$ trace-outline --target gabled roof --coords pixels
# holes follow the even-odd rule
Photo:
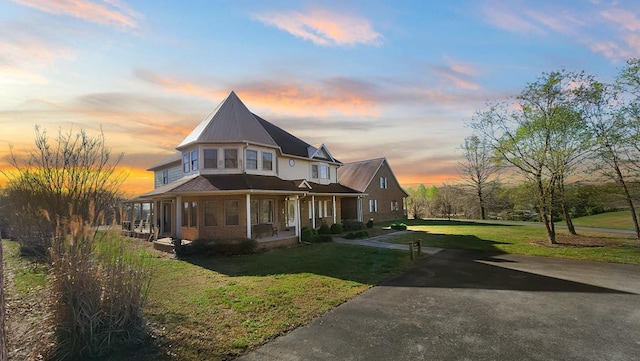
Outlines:
[[[385,160],[385,158],[378,158],[376,159],[366,160],[345,164],[338,169],[338,182],[349,187],[357,190],[363,193],[369,185],[373,178],[380,168]]]
[[[233,142],[247,142],[277,147],[278,145],[256,118],[247,108],[233,91],[232,91],[222,103],[208,116],[178,145],[177,149],[180,149],[191,144],[198,143]]]
[[[355,162],[345,164],[338,169],[338,182],[343,185],[361,192],[365,192],[380,169],[385,163],[391,172],[395,182],[399,184],[386,158],[378,158],[374,159],[366,160]],[[402,190],[405,194],[407,193],[403,190]]]
[[[202,193],[212,193],[224,191],[255,191],[280,192],[298,194],[312,193],[315,194],[331,194],[350,195],[357,196],[359,192],[346,186],[335,183],[324,185],[314,183],[309,190],[307,187],[299,188],[300,181],[284,180],[274,176],[268,176],[241,174],[227,174],[225,175],[201,175],[186,177],[169,185],[159,187],[138,197],[138,199],[150,198],[154,196]]]

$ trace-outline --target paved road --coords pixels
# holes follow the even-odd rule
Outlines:
[[[515,255],[501,255],[462,250],[444,250],[423,261],[412,271],[368,291],[311,322],[240,358],[245,361],[258,360],[533,360],[640,360],[640,267],[633,266]]]
[[[400,244],[388,243],[385,241],[394,237],[403,234],[411,232],[409,231],[399,231],[365,239],[354,239],[334,238],[334,242],[348,244],[372,247],[390,249],[406,250],[409,251],[409,247],[408,244]],[[435,254],[442,250],[441,248],[429,247],[422,247],[422,252],[431,255]]]

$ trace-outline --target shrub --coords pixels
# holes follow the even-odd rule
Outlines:
[[[256,253],[257,247],[257,241],[253,239],[243,238],[239,238],[237,239],[224,240],[202,239],[198,239],[188,244],[175,248],[175,251],[178,256],[187,256],[191,255],[206,256],[227,256]]]
[[[320,227],[317,232],[321,235],[326,235],[331,234],[331,230],[329,226],[325,223],[324,224],[324,221]]]
[[[344,221],[343,223],[343,227],[344,231],[357,231],[363,229],[364,225],[362,222],[356,221]]]
[[[391,229],[398,230],[405,230],[407,229],[407,225],[404,223],[392,223],[390,226]]]
[[[315,229],[306,227],[303,227],[301,233],[301,240],[304,242],[311,242],[314,236],[314,233]]]
[[[331,235],[327,234],[319,234],[315,236],[314,236],[312,241],[318,243],[328,242],[332,242],[333,240]]]
[[[51,262],[51,290],[49,306],[52,310],[51,327],[56,330],[56,343],[48,350],[43,350],[54,359],[84,359],[108,356],[111,352],[142,342],[146,339],[145,323],[142,310],[150,283],[151,275],[149,264],[144,260],[141,253],[134,253],[127,250],[123,239],[114,233],[93,232],[91,225],[83,223],[81,217],[73,216],[64,224],[58,226],[55,237],[49,250]]]
[[[330,229],[330,233],[333,234],[339,234],[343,232],[343,228],[341,224],[337,223],[335,223],[331,225]]]
[[[372,218],[366,223],[366,227],[369,228],[373,228],[374,222],[373,218]]]

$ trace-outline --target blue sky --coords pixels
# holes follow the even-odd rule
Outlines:
[[[459,146],[470,132],[465,125],[484,105],[516,94],[543,72],[562,69],[592,73],[605,82],[611,79],[628,58],[640,56],[640,1],[626,1],[179,1],[73,0],[3,0],[0,5],[0,158],[7,154],[10,143],[17,152],[30,150],[36,123],[54,134],[61,127],[98,132],[101,126],[111,147],[126,154],[123,165],[133,170],[126,185],[134,193],[152,188],[152,176],[143,170],[169,153],[233,89],[251,111],[313,144],[325,143],[335,157],[348,161],[386,156],[403,185],[434,184],[457,181],[456,166],[460,155]],[[0,168],[8,167],[3,159]]]

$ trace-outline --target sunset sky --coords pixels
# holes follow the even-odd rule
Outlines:
[[[539,0],[517,1],[254,1],[0,0],[0,168],[7,169],[6,157],[11,144],[18,153],[32,148],[35,124],[54,134],[60,129],[84,129],[94,134],[102,128],[111,149],[125,153],[123,165],[132,171],[125,185],[130,194],[152,189],[152,174],[143,170],[172,152],[185,136],[233,90],[251,111],[316,146],[324,143],[335,157],[345,162],[386,156],[403,186],[457,181],[457,161],[461,156],[459,146],[470,131],[466,126],[476,109],[516,94],[543,72],[564,69],[595,74],[608,82],[629,57],[640,57],[640,1],[543,1]]]

